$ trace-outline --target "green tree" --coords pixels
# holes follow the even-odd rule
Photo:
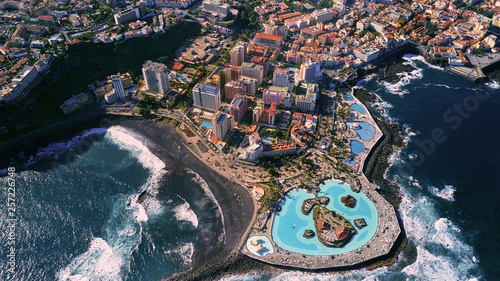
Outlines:
[[[157,61],[164,64],[168,64],[169,60],[169,57],[167,56],[162,56],[158,58]]]
[[[139,114],[144,116],[145,115],[151,114],[150,113],[150,109],[141,108],[139,111]]]

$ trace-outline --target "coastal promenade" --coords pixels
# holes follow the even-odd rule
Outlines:
[[[473,68],[474,67],[456,66],[449,66],[445,69],[449,72],[467,79],[474,82],[484,79],[486,79],[486,76],[481,69],[481,68],[477,67]]]
[[[487,76],[482,72],[489,68],[493,67],[500,62],[500,54],[496,53],[492,53],[485,55],[479,57],[471,54],[467,54],[467,57],[473,67],[459,66],[453,66],[451,65],[446,68],[447,71],[454,74],[465,78],[471,81],[476,82],[487,80]]]
[[[258,260],[271,264],[282,266],[310,269],[322,269],[340,267],[353,266],[375,258],[387,255],[390,251],[401,233],[401,230],[394,207],[389,203],[377,192],[378,186],[369,182],[365,175],[361,172],[367,157],[372,149],[378,141],[382,138],[383,134],[366,108],[358,99],[355,98],[351,101],[344,101],[344,104],[350,106],[355,103],[363,107],[365,111],[364,113],[357,113],[355,117],[351,117],[347,122],[365,122],[374,128],[375,131],[373,137],[369,140],[362,140],[351,128],[346,131],[347,137],[352,140],[356,140],[362,143],[366,150],[356,155],[355,176],[345,181],[350,185],[360,187],[362,192],[372,201],[377,210],[377,228],[375,233],[368,243],[355,250],[341,254],[320,256],[306,255],[286,250],[278,246],[272,239],[272,230],[275,211],[260,213],[248,237],[249,238],[256,236],[264,236],[268,238],[271,243],[272,250],[262,255],[253,253],[249,251],[245,244],[240,251],[246,255]]]

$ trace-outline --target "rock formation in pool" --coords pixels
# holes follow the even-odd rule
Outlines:
[[[347,195],[347,196],[341,198],[341,202],[347,207],[352,208],[354,207],[356,203],[356,199],[352,196],[351,195]]]
[[[308,215],[315,206],[319,204],[323,205],[327,205],[328,204],[330,199],[329,198],[325,196],[320,196],[322,197],[308,199],[304,200],[302,206],[301,210],[304,215]]]
[[[310,229],[309,229],[305,230],[305,231],[303,235],[304,237],[310,239],[308,238],[313,238],[315,235],[314,231]]]

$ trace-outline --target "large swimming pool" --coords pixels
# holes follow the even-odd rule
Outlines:
[[[365,151],[365,148],[361,142],[354,140],[352,140],[350,144],[350,146],[352,153],[356,155],[363,151]]]
[[[352,104],[351,106],[353,109],[354,110],[362,114],[365,114],[366,112],[366,111],[363,106],[360,105],[356,103]]]
[[[373,127],[367,123],[365,122],[355,122],[359,124],[359,128],[354,129],[358,135],[361,139],[367,141],[371,139],[374,135],[375,131]],[[348,123],[351,124],[353,123]]]
[[[349,252],[357,249],[361,247],[371,240],[376,231],[378,222],[377,210],[372,202],[363,192],[358,193],[352,192],[350,186],[339,181],[335,180],[328,180],[322,186],[318,196],[328,196],[330,200],[327,208],[338,212],[352,223],[354,219],[364,218],[368,225],[360,230],[356,228],[357,232],[348,244],[341,248],[333,248],[324,246],[316,237],[309,239],[303,237],[304,231],[308,229],[315,230],[314,222],[312,213],[306,216],[301,211],[302,202],[307,199],[314,198],[314,195],[303,190],[294,190],[288,193],[285,201],[281,203],[282,211],[276,212],[272,227],[272,238],[278,246],[289,251],[307,255],[321,256],[324,255],[334,255]],[[357,202],[354,208],[349,209],[341,203],[341,197],[345,196],[349,194],[356,198]]]

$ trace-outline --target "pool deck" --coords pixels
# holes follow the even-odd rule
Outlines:
[[[366,149],[355,157],[356,164],[354,165],[356,177],[346,181],[352,187],[361,187],[361,189],[374,204],[378,212],[378,221],[377,230],[370,241],[356,250],[336,255],[320,256],[305,255],[285,250],[277,246],[272,237],[272,228],[274,217],[274,212],[261,213],[257,218],[251,231],[248,237],[255,235],[263,235],[269,238],[274,249],[274,253],[263,256],[254,255],[246,249],[245,244],[240,251],[250,257],[271,264],[290,267],[309,269],[320,269],[353,266],[378,257],[388,254],[401,233],[401,230],[394,207],[389,203],[376,191],[379,187],[377,185],[370,183],[366,177],[362,172],[365,161],[371,150],[384,134],[382,132],[373,119],[364,105],[351,93],[355,99],[352,101],[343,101],[350,106],[353,103],[357,103],[367,110],[365,114],[358,113],[356,117],[350,121],[363,121],[367,123],[375,129],[374,137],[367,141],[362,140],[353,129],[347,130],[348,139],[360,141]]]

